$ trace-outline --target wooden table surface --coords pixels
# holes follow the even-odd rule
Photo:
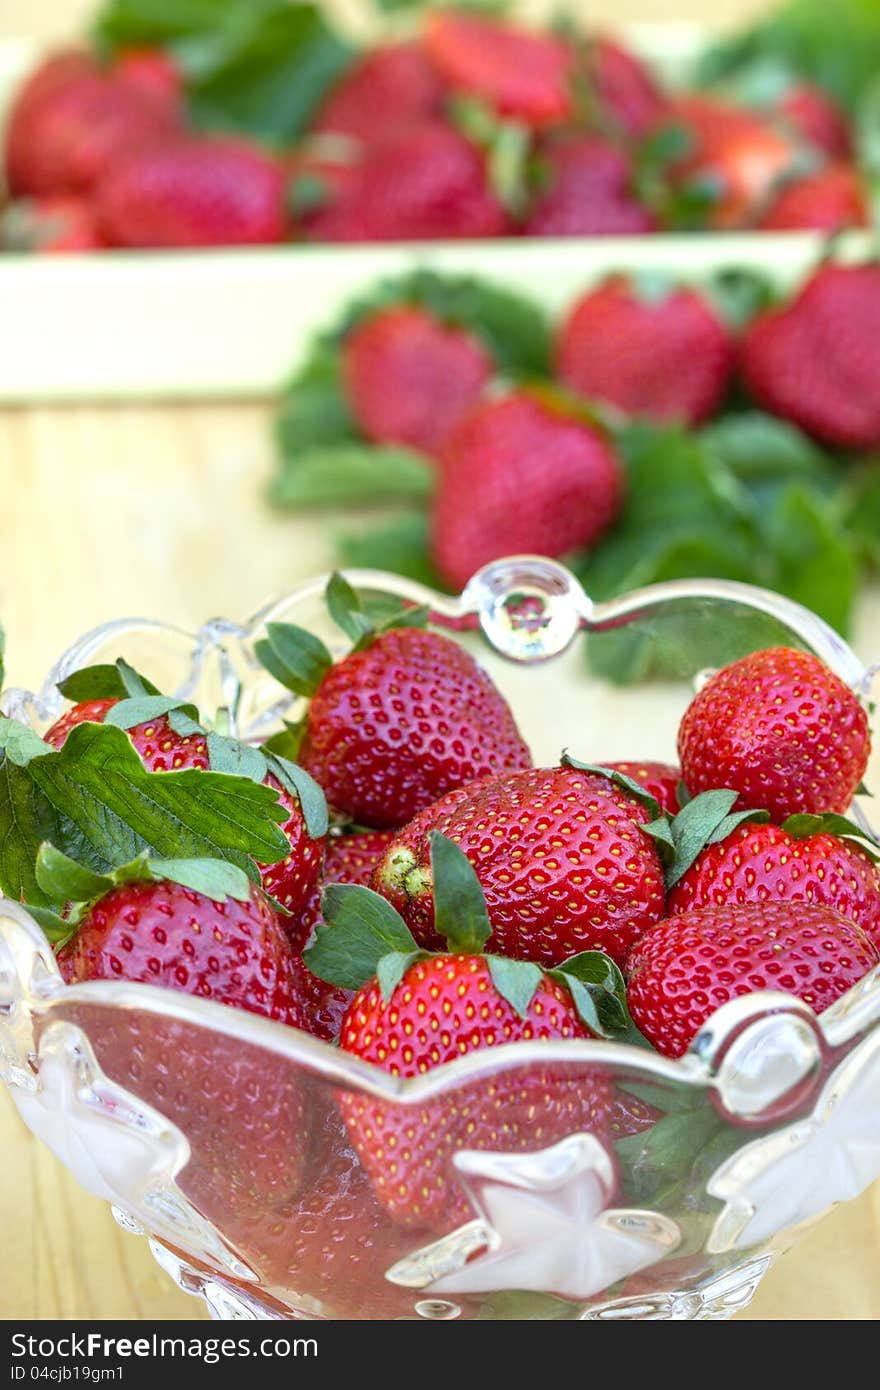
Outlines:
[[[260,496],[271,466],[268,404],[251,403],[217,406],[44,408],[0,411],[0,613],[7,630],[9,680],[33,686],[68,640],[109,617],[133,612],[151,616],[175,613],[181,623],[197,624],[212,614],[243,615],[269,594],[286,588],[330,561],[321,524],[279,518],[265,509]],[[173,1288],[152,1260],[144,1241],[121,1232],[104,1204],[84,1194],[50,1153],[27,1134],[5,1092],[0,1092],[0,1141],[4,1178],[0,1190],[0,1318],[133,1318],[152,1320],[201,1316],[201,1305]],[[771,1271],[745,1317],[764,1319],[870,1319],[880,1317],[880,1186],[829,1216]],[[73,34],[92,6],[85,0],[32,0],[28,7],[0,0],[0,36]],[[700,17],[698,0],[621,0],[591,5],[591,15],[615,20]],[[856,644],[865,655],[880,653],[880,604],[864,611]],[[763,8],[762,0],[715,0],[713,18],[728,21]]]

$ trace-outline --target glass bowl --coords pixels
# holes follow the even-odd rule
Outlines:
[[[404,1082],[295,1029],[181,994],[123,981],[64,986],[45,936],[21,906],[3,899],[0,903],[0,1071],[26,1124],[131,1231],[147,1234],[158,1261],[186,1291],[202,1295],[214,1316],[240,1318],[726,1318],[745,1305],[774,1257],[832,1204],[858,1196],[880,1173],[880,966],[820,1016],[787,994],[758,992],[720,1007],[677,1062],[633,1046],[602,1041],[519,1043],[477,1053]],[[563,747],[589,761],[674,758],[676,723],[707,669],[779,642],[814,652],[865,695],[872,677],[842,640],[812,613],[772,593],[728,582],[686,581],[657,585],[595,606],[562,565],[523,556],[491,564],[454,599],[380,572],[348,572],[356,588],[428,604],[433,622],[476,651],[508,697],[538,763],[556,763]],[[296,714],[296,700],[255,662],[254,644],[270,621],[294,620],[344,650],[323,606],[325,575],[266,606],[245,624],[216,619],[193,635],[167,623],[124,619],[88,633],[62,656],[40,692],[6,691],[2,708],[42,731],[64,707],[55,683],[78,667],[122,656],[160,685],[210,710],[224,707],[239,737],[260,740]],[[404,1228],[390,1221],[347,1144],[338,1104],[341,1095],[405,1135],[409,1119],[429,1128],[456,1194],[453,1229]],[[514,1153],[468,1147],[465,1116],[471,1104],[489,1102],[530,1136]],[[528,1125],[536,1086],[562,1096],[566,1123],[551,1134]]]

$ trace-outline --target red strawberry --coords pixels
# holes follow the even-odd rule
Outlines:
[[[824,90],[812,83],[802,82],[789,86],[777,103],[777,110],[789,122],[800,138],[826,154],[833,160],[848,159],[852,154],[852,136],[848,120],[844,112]]]
[[[342,135],[368,144],[395,136],[412,126],[439,117],[442,113],[443,87],[437,74],[418,44],[406,42],[376,48],[356,61],[331,90],[312,123],[312,131]]]
[[[702,95],[688,94],[674,101],[662,123],[683,127],[691,139],[692,147],[673,171],[674,182],[686,189],[696,185],[711,193],[707,223],[714,228],[730,229],[749,225],[780,177],[791,169],[798,159],[799,147],[768,118],[745,108]]]
[[[115,76],[174,115],[182,117],[185,97],[183,75],[178,64],[168,51],[158,48],[133,48],[120,51],[114,58],[112,70]]]
[[[872,223],[867,191],[857,169],[845,164],[831,164],[814,173],[785,182],[758,224],[764,230],[812,229],[834,231],[846,228],[867,227]]]
[[[347,195],[357,176],[359,154],[352,151],[347,154],[314,149],[307,144],[282,158],[282,166],[287,185],[286,200],[288,215],[292,220],[291,233],[302,239],[320,239],[320,231],[325,222],[332,217],[333,208]]]
[[[492,237],[508,232],[508,216],[488,186],[484,155],[459,132],[439,122],[421,125],[369,146],[332,204],[312,217],[307,228],[312,240],[339,242],[357,242]]]
[[[635,198],[632,188],[632,165],[629,156],[602,137],[594,134],[566,134],[547,142],[541,152],[542,183],[523,227],[526,236],[627,235],[655,231],[657,226],[655,216]]]
[[[66,195],[17,200],[8,205],[0,214],[0,249],[11,251],[32,251],[45,253],[89,251],[100,248],[103,244],[98,233],[91,204],[84,199]]]
[[[95,193],[99,227],[109,244],[121,247],[193,247],[242,244],[265,244],[283,241],[286,232],[285,181],[279,162],[245,140],[189,135],[147,144],[117,159],[101,180]]]
[[[399,628],[380,634],[365,649],[353,652],[326,672],[308,706],[306,730],[300,752],[300,762],[323,787],[331,805],[357,823],[381,828],[399,826],[447,791],[473,779],[529,766],[530,758],[507,704],[489,677],[463,648],[446,636],[413,628]]]
[[[474,334],[444,323],[418,306],[397,305],[380,311],[362,320],[346,338],[341,365],[347,401],[355,422],[372,442],[405,445],[433,455],[460,419],[478,400],[494,372],[489,352]]]
[[[296,918],[310,900],[318,882],[324,843],[322,838],[313,839],[308,834],[300,806],[270,773],[266,783],[278,793],[278,799],[290,815],[282,828],[290,843],[290,853],[285,859],[262,869],[262,887]],[[127,731],[146,768],[153,773],[188,768],[206,769],[210,765],[206,738],[200,734],[182,735],[172,730],[166,715]],[[74,705],[45,733],[44,738],[53,748],[61,748],[72,728],[83,722],[102,723],[116,700],[94,700]]]
[[[340,1033],[343,1020],[355,991],[325,982],[311,972],[301,957],[296,956],[292,965],[295,990],[301,1006],[302,1016],[301,1026],[303,1030],[326,1042],[337,1042]]]
[[[857,924],[880,948],[880,872],[865,849],[855,841],[824,831],[807,835],[795,834],[773,824],[742,824],[720,843],[707,845],[668,895],[667,908],[669,915],[722,905],[762,904],[773,901],[804,902],[832,909]]]
[[[737,790],[739,808],[767,809],[775,821],[796,813],[846,812],[864,775],[871,747],[866,712],[850,688],[813,654],[779,647],[754,653],[722,669],[712,676],[686,710],[679,729],[678,748],[684,782],[693,796],[716,787]]]
[[[474,1217],[468,1200],[452,1179],[451,1158],[458,1149],[516,1152],[543,1148],[577,1130],[605,1129],[609,1085],[600,1073],[536,1064],[514,1068],[415,1105],[393,1105],[363,1093],[343,1093],[338,1100],[353,1142],[379,1199],[398,1223],[447,1231]],[[346,1015],[340,1040],[341,1048],[399,1077],[412,1077],[477,1050],[530,1039],[586,1038],[590,1035],[564,986],[544,975],[522,1016],[494,986],[486,960],[481,956],[443,954],[411,964],[386,1003],[376,981],[369,982],[357,993]]]
[[[667,101],[649,68],[630,51],[605,36],[594,38],[587,46],[588,74],[603,123],[613,125],[628,139],[641,140],[654,128],[666,109]]]
[[[648,761],[641,762],[631,761],[619,761],[615,762],[603,762],[603,766],[636,782],[651,796],[656,800],[661,810],[673,815],[679,811],[678,788],[682,778],[680,769],[664,763]]]
[[[880,446],[880,355],[876,330],[880,315],[880,266],[870,263],[862,265],[822,265],[789,303],[760,314],[748,328],[741,348],[741,365],[744,382],[756,400],[769,411],[791,421],[827,445],[864,450]]]
[[[79,193],[92,189],[117,156],[169,132],[177,122],[174,114],[111,73],[106,73],[82,53],[59,54],[36,72],[19,93],[13,105],[6,132],[6,165],[8,186],[13,196]]]
[[[615,1142],[644,1132],[652,1128],[663,1116],[662,1112],[618,1086],[614,1091],[609,1105],[608,1118],[609,1132]]]
[[[624,476],[616,454],[600,430],[559,405],[551,396],[519,390],[477,406],[447,441],[441,457],[441,476],[435,500],[432,528],[432,553],[440,574],[451,587],[462,588],[474,572],[486,563],[512,553],[538,553],[556,557],[595,543],[614,521],[623,500]]]
[[[452,11],[427,16],[423,40],[428,54],[444,82],[454,91],[483,100],[502,116],[512,117],[538,129],[562,123],[574,113],[571,86],[575,63],[574,50],[564,41],[551,35],[529,32],[503,21]]]
[[[253,889],[247,902],[229,898],[221,904],[174,882],[128,882],[112,889],[89,909],[71,939],[57,953],[58,966],[67,983],[99,979],[132,981],[162,986],[256,1013],[298,1027],[301,1015],[290,972],[291,953],[278,918],[262,895]]]
[[[653,842],[640,828],[649,814],[636,799],[604,777],[567,767],[531,769],[457,790],[422,813],[399,833],[377,869],[372,886],[394,905],[420,945],[430,949],[442,944],[435,931],[429,847],[430,831],[437,830],[458,844],[473,865],[486,899],[492,931],[487,948],[504,955],[554,965],[580,950],[601,950],[622,964],[633,942],[662,915],[665,897],[663,871]]]
[[[656,422],[677,420],[696,425],[709,418],[719,408],[727,389],[734,358],[731,335],[707,302],[694,290],[645,277],[629,279],[615,275],[577,300],[560,330],[556,355],[558,377],[568,388],[585,397],[610,403],[628,414],[646,417]]]
[[[663,1055],[682,1056],[702,1025],[719,1006],[733,998],[766,988],[797,996],[820,1014],[880,961],[880,955],[865,934],[852,922],[825,907],[771,902],[762,905],[730,906],[688,912],[661,922],[641,939],[629,959],[628,1003],[635,1024]]]

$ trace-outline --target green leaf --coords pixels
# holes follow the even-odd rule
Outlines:
[[[568,988],[584,1022],[600,1036],[621,1041],[644,1041],[634,1028],[627,1005],[625,983],[621,972],[615,963],[605,953],[598,951],[586,951],[568,959],[550,973]],[[588,998],[589,1004],[585,1013],[580,1011]]]
[[[520,1017],[525,1017],[533,997],[544,976],[544,971],[535,963],[489,955],[486,961],[492,981],[497,991],[514,1009]]]
[[[274,753],[288,761],[296,762],[298,756],[305,730],[305,720],[294,722],[284,721],[284,727],[265,741],[261,748],[264,754]]]
[[[254,137],[285,145],[303,133],[320,100],[351,60],[351,49],[331,30],[315,5],[273,0],[110,0],[99,18],[95,33],[104,50],[160,45],[170,48],[186,74],[190,119],[200,128],[240,131]]]
[[[848,818],[835,813],[810,814],[801,813],[790,816],[782,823],[781,828],[793,837],[799,839],[825,833],[845,838],[857,839],[865,852],[876,862],[880,857],[880,845],[870,832]]]
[[[299,695],[310,697],[314,693],[323,677],[333,664],[332,656],[323,642],[305,629],[287,623],[268,623],[267,637],[255,643],[255,653],[261,663],[280,683]]]
[[[752,810],[748,809],[727,815],[716,827],[709,836],[706,844],[713,844],[723,842],[740,825],[746,822],[757,823],[766,823],[771,819],[768,811],[762,809]]]
[[[408,513],[357,534],[350,533],[337,537],[335,548],[340,563],[346,568],[379,568],[441,590],[448,588],[439,577],[430,558],[429,526],[428,519],[423,513]]]
[[[141,695],[160,695],[158,689],[121,659],[112,665],[95,665],[75,671],[58,684],[57,688],[64,697],[75,703],[79,703],[98,699],[124,699]]]
[[[332,574],[326,588],[325,597],[329,613],[333,621],[355,645],[373,633],[373,625],[365,613],[360,597],[339,571]]]
[[[251,894],[250,881],[244,871],[234,864],[216,859],[149,859],[148,868],[152,876],[171,881],[201,894],[216,902],[222,902],[229,898],[247,902]]]
[[[767,276],[753,269],[730,267],[717,272],[712,277],[706,287],[707,294],[726,323],[736,329],[744,329],[757,314],[772,304],[774,296],[773,285]]]
[[[387,953],[379,961],[376,967],[376,975],[383,1001],[387,1004],[404,975],[411,965],[421,958],[423,953],[417,950],[408,952],[395,951]]]
[[[163,859],[216,857],[236,864],[258,883],[260,875],[255,862],[274,863],[289,852],[289,842],[278,824],[286,815],[272,790],[241,778],[198,770],[150,773],[144,767],[127,734],[111,726],[88,723],[73,728],[62,749],[32,757],[25,767],[17,768],[5,754],[0,769],[0,843],[0,889],[12,897],[41,905],[46,901],[32,870],[41,842],[49,840],[58,850],[97,872],[106,873],[148,851]]]
[[[326,835],[329,824],[329,815],[325,796],[322,788],[301,766],[276,753],[269,753],[266,758],[268,768],[287,791],[298,799],[308,835],[314,840]]]
[[[858,575],[855,560],[832,503],[803,484],[793,483],[781,492],[772,506],[760,512],[759,532],[772,560],[770,586],[816,612],[841,633],[849,631]]]
[[[29,914],[41,928],[48,941],[56,950],[66,943],[75,933],[77,925],[75,921],[69,920],[59,913],[48,907],[27,903],[27,910]]]
[[[173,697],[147,695],[121,699],[106,713],[103,723],[126,731],[141,724],[158,719],[175,709],[181,707],[181,702]]]
[[[810,438],[790,423],[758,411],[745,411],[723,417],[702,431],[701,438],[738,480],[751,486],[797,480],[831,485],[836,475],[836,470],[830,460]]]
[[[11,762],[24,768],[33,758],[41,756],[50,751],[50,746],[30,728],[16,720],[0,715],[0,748]]]
[[[568,754],[565,750],[561,758],[562,765],[596,774],[606,778],[626,792],[644,806],[654,821],[661,816],[660,808],[655,798],[648,793],[643,786],[616,769],[608,768],[601,765],[586,764]]]
[[[667,1115],[647,1131],[617,1141],[615,1148],[621,1166],[626,1200],[640,1203],[652,1200],[663,1189],[687,1176],[701,1152],[723,1129],[723,1123],[712,1107],[703,1100],[691,1109]]]
[[[453,952],[478,954],[491,934],[491,926],[481,885],[474,869],[466,855],[456,843],[437,831],[431,831],[429,837],[433,890],[435,930],[447,941]]]
[[[655,1084],[628,1079],[616,1080],[617,1087],[631,1094],[645,1104],[666,1114],[693,1110],[699,1102],[699,1092],[695,1093],[692,1088],[672,1083]]]
[[[374,445],[355,439],[314,446],[300,452],[290,453],[280,460],[278,470],[270,485],[269,499],[276,506],[286,508],[308,508],[373,507],[396,502],[418,503],[429,499],[436,485],[436,471],[425,456],[403,447]]]
[[[671,889],[691,866],[711,837],[729,814],[738,797],[738,792],[728,789],[717,789],[700,794],[687,804],[670,823],[670,829],[675,848],[675,858],[666,875],[667,888]]]
[[[341,379],[339,353],[336,345],[322,336],[316,343],[311,354],[296,374],[287,389],[275,427],[276,438],[282,457],[295,465],[297,458],[313,451],[320,454],[336,446],[354,443],[359,437],[347,405]]]
[[[206,738],[210,771],[240,776],[257,783],[262,783],[266,777],[268,769],[266,757],[259,748],[244,743],[234,738],[211,731]]]
[[[357,989],[375,975],[380,961],[389,953],[411,955],[419,949],[404,921],[387,900],[369,888],[350,884],[327,884],[322,895],[323,923],[317,927],[314,943],[302,955],[309,970],[323,980],[348,989]]]
[[[37,882],[48,901],[63,904],[70,902],[83,902],[103,895],[114,886],[112,877],[96,873],[60,851],[48,842],[43,842],[38,852],[35,869]]]
[[[205,735],[205,730],[183,707],[177,707],[169,712],[167,717],[170,728],[176,733],[184,737],[188,737],[196,735]]]
[[[844,528],[860,559],[875,570],[880,568],[880,463],[873,458],[862,467],[847,474],[840,498]]]

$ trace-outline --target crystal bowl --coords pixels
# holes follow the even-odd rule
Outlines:
[[[306,1034],[212,1002],[125,981],[64,985],[43,932],[18,904],[0,899],[0,1070],[24,1121],[91,1192],[109,1201],[122,1226],[148,1236],[156,1258],[184,1290],[203,1296],[213,1315],[226,1318],[696,1318],[726,1318],[746,1304],[775,1256],[834,1203],[854,1198],[880,1174],[880,966],[819,1017],[790,995],[761,991],[721,1006],[677,1062],[633,1046],[599,1041],[519,1043],[473,1054],[403,1082]],[[708,669],[777,642],[812,651],[865,695],[872,677],[842,640],[808,610],[758,588],[711,580],[662,583],[595,606],[564,567],[532,556],[489,565],[454,599],[376,571],[347,573],[356,587],[429,605],[432,622],[478,653],[510,701],[538,763],[556,763],[563,746],[587,760],[674,758],[676,725],[688,699]],[[82,665],[124,657],[160,685],[210,710],[223,707],[240,738],[260,740],[296,714],[296,700],[257,664],[253,646],[269,621],[296,620],[341,650],[323,605],[324,576],[264,607],[247,623],[213,620],[194,635],[162,621],[120,620],[88,633],[62,656],[39,693],[7,690],[2,708],[42,732],[64,706],[55,683]],[[440,1231],[393,1225],[346,1142],[337,1102],[341,1093],[406,1128],[408,1115],[429,1126],[456,1194],[457,1225]],[[572,1118],[567,1133],[534,1134],[514,1152],[469,1149],[461,1115],[473,1101],[491,1101],[527,1128],[534,1087],[564,1087]],[[228,1169],[254,1163],[275,1154],[271,1191],[223,1181]],[[615,1126],[591,1124],[589,1099],[599,1091],[615,1099]]]

